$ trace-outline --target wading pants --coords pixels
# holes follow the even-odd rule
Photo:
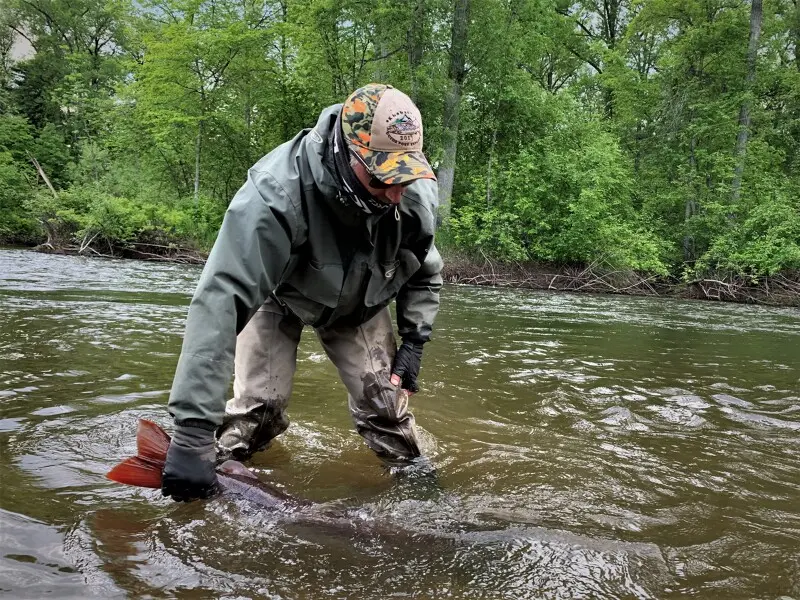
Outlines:
[[[389,309],[386,308],[368,322],[356,327],[319,328],[316,332],[325,352],[336,367],[348,391],[349,408],[357,431],[376,454],[390,464],[407,461],[420,456],[415,420],[407,405],[407,395],[390,383],[391,368],[396,349]],[[220,429],[220,441],[225,440],[225,428],[233,426],[240,417],[258,424],[250,442],[250,452],[263,448],[271,439],[284,431],[289,423],[285,413],[290,395],[296,366],[297,349],[303,327],[302,321],[269,300],[256,313],[238,337],[235,356],[234,398],[228,401],[226,408],[226,421]]]

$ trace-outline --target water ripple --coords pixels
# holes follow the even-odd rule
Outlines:
[[[298,374],[289,408],[290,429],[249,464],[258,475],[286,492],[317,502],[320,514],[344,514],[349,532],[298,518],[281,520],[237,498],[182,505],[163,499],[158,491],[117,486],[104,478],[107,469],[134,451],[133,431],[139,417],[171,426],[165,406],[180,348],[185,310],[200,270],[173,265],[46,256],[22,251],[0,251],[0,467],[3,473],[0,513],[4,557],[0,561],[0,587],[14,596],[292,598],[565,598],[800,597],[800,314],[795,310],[665,300],[446,287],[433,341],[425,348],[420,393],[410,401],[438,475],[438,487],[393,480],[353,430],[344,389],[313,335],[304,335],[298,354]]]

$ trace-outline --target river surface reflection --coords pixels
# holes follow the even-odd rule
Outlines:
[[[178,355],[187,304],[200,270],[178,265],[51,256],[18,250],[0,250],[0,593],[17,598],[142,598],[792,598],[800,600],[800,313],[796,310],[644,298],[556,294],[446,286],[434,341],[425,349],[420,392],[411,402],[440,475],[441,492],[412,481],[394,482],[352,429],[343,388],[310,329],[302,338],[288,432],[249,464],[260,477],[289,493],[350,514],[355,524],[351,535],[273,516],[233,497],[183,505],[161,499],[159,492],[116,485],[103,478],[112,465],[133,452],[136,419],[149,418],[171,429],[165,405]]]

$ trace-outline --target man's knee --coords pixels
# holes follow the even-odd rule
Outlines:
[[[408,403],[407,394],[402,390],[392,385],[389,380],[389,370],[384,370],[377,373],[371,372],[364,373],[361,378],[362,382],[361,394],[355,395],[351,393],[352,403],[351,408],[367,414],[374,414],[383,420],[390,422],[399,422],[404,418],[407,412]]]
[[[406,461],[420,455],[414,417],[408,410],[408,397],[405,390],[365,386],[366,396],[358,398],[350,395],[349,400],[350,409],[357,431],[364,439],[369,447],[381,458],[386,461]],[[368,393],[373,390],[375,394]]]
[[[255,452],[265,449],[273,439],[285,431],[290,424],[284,410],[285,402],[262,402],[248,412],[236,414],[226,414],[223,422],[216,432],[218,460],[226,460],[231,458],[242,461],[251,457]]]

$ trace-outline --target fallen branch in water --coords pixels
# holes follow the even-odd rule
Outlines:
[[[203,264],[205,261],[203,257],[189,254],[179,254],[163,255],[137,250],[132,250],[133,254],[130,258],[162,262],[170,262],[182,264]]]
[[[177,246],[145,243],[130,243],[120,246],[116,246],[103,237],[105,244],[108,248],[109,253],[102,252],[96,247],[97,235],[89,239],[85,238],[78,244],[61,245],[55,246],[47,242],[37,246],[34,250],[48,253],[72,255],[86,255],[90,253],[97,258],[107,258],[111,259],[126,258],[162,262],[171,262],[181,264],[203,265],[206,259],[205,254],[190,248],[181,248]],[[150,252],[136,247],[140,246],[164,250],[164,253]]]
[[[730,276],[723,278],[705,278],[693,280],[686,285],[695,291],[695,296],[703,299],[773,305],[800,305],[800,277],[796,272],[792,278],[782,274],[761,278],[755,281],[741,276]]]
[[[88,233],[87,233],[81,243],[78,253],[81,254],[88,249],[97,252],[90,247],[92,242],[96,239],[100,232],[96,232],[90,239]]]
[[[207,256],[206,254],[191,248],[183,248],[171,243],[164,244],[147,242],[131,242],[125,245],[126,254],[131,258],[139,258],[145,260],[150,260],[164,262],[174,262],[182,264],[204,264]],[[139,248],[146,248],[147,250]]]

